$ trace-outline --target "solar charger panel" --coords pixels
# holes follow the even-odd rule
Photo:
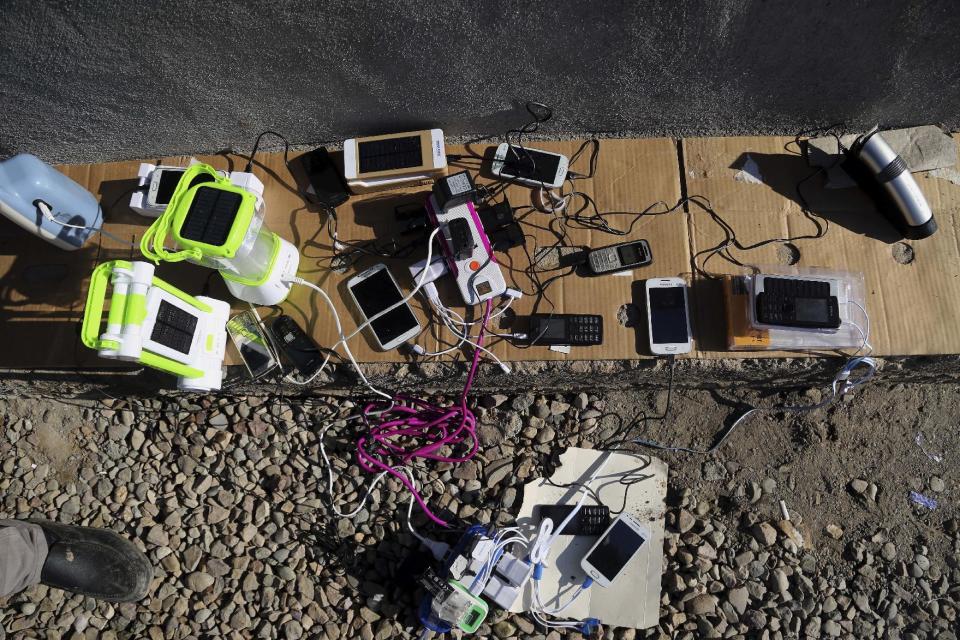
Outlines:
[[[193,297],[154,276],[154,266],[146,262],[112,261],[100,265],[94,270],[88,292],[81,333],[82,340],[87,347],[97,350],[101,357],[136,362],[177,376],[179,389],[197,391],[219,390],[222,380],[222,365],[225,351],[226,327],[230,309],[226,302],[202,296]],[[101,334],[103,311],[108,305],[106,329]],[[113,286],[107,306],[107,287]]]

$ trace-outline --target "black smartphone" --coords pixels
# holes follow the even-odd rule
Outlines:
[[[324,147],[320,147],[302,156],[302,160],[308,183],[306,193],[311,196],[324,206],[334,208],[346,202],[349,196],[345,183],[338,167]]]
[[[306,333],[290,316],[282,315],[271,323],[270,329],[277,344],[284,354],[292,363],[302,377],[308,378],[314,375],[324,363],[324,357],[316,343]]]

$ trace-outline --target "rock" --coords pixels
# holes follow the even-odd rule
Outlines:
[[[916,554],[914,557],[914,563],[919,567],[921,571],[925,572],[929,570],[931,565],[930,561],[926,555],[920,554]]]
[[[887,561],[891,563],[895,559],[897,555],[897,551],[896,546],[893,542],[886,542],[882,547],[880,553],[882,558]]]
[[[711,460],[703,464],[702,469],[702,476],[705,481],[715,481],[722,480],[725,476],[725,469],[721,463]]]
[[[211,504],[208,509],[206,520],[206,524],[212,525],[214,524],[218,524],[226,520],[229,516],[229,510],[222,507],[216,504]]]
[[[822,613],[828,614],[834,612],[837,608],[837,602],[834,596],[830,595],[825,598],[822,604],[821,609]]]
[[[138,430],[134,430],[131,434],[130,439],[130,443],[132,448],[139,451],[145,442],[145,436],[143,432]]]
[[[713,595],[707,594],[701,594],[685,602],[685,611],[694,615],[704,615],[713,613],[716,609],[717,605],[717,599]]]
[[[153,545],[164,547],[169,544],[169,537],[162,525],[156,525],[147,532],[146,540]]]
[[[215,582],[215,578],[209,574],[204,572],[195,572],[188,575],[186,579],[187,586],[192,590],[196,592],[202,592],[211,587]]]
[[[853,480],[849,483],[849,487],[854,494],[864,497],[869,487],[869,483],[865,480],[857,478]]]
[[[763,612],[755,609],[747,612],[743,615],[744,621],[749,627],[756,630],[767,628],[767,615]]]
[[[739,615],[743,615],[750,600],[749,593],[745,587],[739,587],[729,591],[727,595],[727,599]]]
[[[772,546],[776,541],[777,536],[776,529],[767,522],[762,522],[753,526],[751,532],[756,541],[765,546]]]
[[[497,638],[504,640],[514,638],[517,629],[515,625],[507,620],[503,620],[493,625],[493,631]]]
[[[842,528],[835,524],[828,524],[825,528],[825,533],[835,540],[839,540],[843,536],[844,532]]]
[[[943,479],[937,476],[933,476],[929,481],[929,486],[930,490],[937,493],[942,493],[945,489],[945,483]]]
[[[695,523],[695,518],[690,512],[682,508],[677,515],[677,530],[681,533],[685,533],[691,530]]]
[[[250,626],[251,620],[242,607],[237,607],[229,620],[229,624],[232,629],[239,631],[246,629]]]
[[[777,483],[775,479],[767,477],[760,483],[764,494],[772,494],[776,491],[777,487]]]
[[[283,631],[287,640],[297,640],[303,636],[303,628],[300,622],[296,620],[291,620],[283,625]]]
[[[842,629],[836,621],[832,620],[828,620],[821,626],[821,630],[824,635],[832,637],[838,637],[842,634]]]
[[[584,392],[580,392],[575,398],[573,403],[575,408],[580,411],[582,411],[586,409],[589,403],[589,399],[588,395]]]
[[[802,549],[804,546],[804,538],[794,525],[792,521],[786,520],[779,520],[776,525],[779,530],[786,538],[794,543],[798,549]]]
[[[485,476],[488,486],[493,486],[498,484],[513,473],[513,465],[511,460],[505,459],[492,462],[486,470]]]
[[[129,434],[131,429],[129,425],[113,423],[108,428],[108,435],[110,439],[115,442],[124,442]]]

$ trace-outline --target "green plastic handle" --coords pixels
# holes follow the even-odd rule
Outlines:
[[[97,349],[114,346],[112,341],[100,341],[100,330],[107,289],[115,267],[126,268],[131,268],[131,263],[124,261],[110,261],[98,265],[93,271],[88,291],[81,330],[81,338],[84,345],[92,349]]]

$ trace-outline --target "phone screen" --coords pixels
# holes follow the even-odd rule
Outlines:
[[[678,287],[652,288],[648,289],[649,295],[650,319],[652,332],[652,342],[658,344],[670,344],[687,343],[689,339],[687,332],[687,320],[684,287]]]
[[[334,206],[341,204],[349,197],[340,175],[339,170],[325,148],[321,147],[304,156],[304,163],[309,184],[308,190],[312,190],[313,194],[325,205]]]
[[[597,570],[608,582],[612,582],[633,556],[645,542],[645,538],[622,520],[616,522],[586,558],[586,562]]]
[[[351,290],[364,316],[368,319],[387,308],[401,301],[404,297],[386,269],[380,269],[369,277],[351,286]],[[371,326],[381,343],[385,345],[419,325],[409,306],[405,304],[397,308],[372,322]]]
[[[226,329],[238,351],[251,377],[255,379],[273,370],[278,364],[256,317],[248,310],[230,318],[226,325]]]
[[[524,149],[511,145],[507,150],[501,174],[505,176],[522,178],[540,181],[551,185],[556,177],[558,166],[560,162],[560,156],[529,149]]]
[[[161,172],[156,198],[156,204],[168,204],[185,170],[165,169]]]

